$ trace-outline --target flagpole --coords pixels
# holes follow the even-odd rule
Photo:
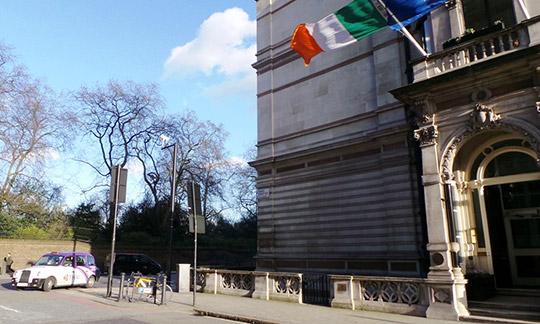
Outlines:
[[[526,18],[526,19],[530,19],[530,15],[523,1],[524,0],[520,0],[518,1],[521,8]]]
[[[385,7],[387,11],[398,24],[401,28],[400,32],[410,40],[420,52],[423,56],[427,56],[428,54],[427,53],[418,42],[410,33],[405,27],[397,18],[393,13],[386,5],[382,0],[377,0],[381,5]]]

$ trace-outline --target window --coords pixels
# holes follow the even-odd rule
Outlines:
[[[88,264],[89,266],[93,266],[95,265],[95,261],[94,257],[89,255],[88,258]]]
[[[73,256],[68,256],[67,258],[66,256],[63,266],[72,267],[73,265]]]
[[[462,0],[466,29],[473,29],[477,31],[489,27],[494,26],[496,21],[501,21],[504,25],[505,28],[515,25],[516,23],[513,7],[513,0]]]
[[[78,255],[76,261],[77,259],[77,266],[86,266],[86,257],[84,256]]]

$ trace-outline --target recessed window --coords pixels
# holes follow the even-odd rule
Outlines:
[[[477,31],[487,27],[493,26],[497,21],[501,21],[506,28],[515,25],[516,23],[513,7],[513,0],[462,0],[463,6],[466,29],[473,29]]]
[[[508,152],[498,156],[492,161],[488,165],[486,169],[484,177],[487,178],[504,176],[518,174],[534,172],[538,172],[540,171],[538,166],[536,160],[529,155],[524,153],[516,152]]]

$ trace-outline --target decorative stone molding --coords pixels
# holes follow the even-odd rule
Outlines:
[[[423,97],[425,98],[418,99],[414,102],[414,106],[415,106],[418,112],[418,115],[424,116],[426,115],[430,116],[434,114],[436,110],[436,107],[434,103],[430,97]]]
[[[465,175],[463,171],[458,171],[454,172],[454,178],[456,181],[456,189],[460,192],[458,193],[463,194],[467,191],[468,187],[468,184],[465,178]]]
[[[474,109],[470,115],[471,117],[469,123],[469,127],[473,130],[482,130],[486,129],[495,128],[502,118],[500,114],[496,114],[492,108],[488,106],[481,103],[477,103]]]
[[[464,132],[452,140],[448,146],[441,160],[441,176],[444,181],[454,180],[453,166],[453,162],[460,146],[464,143],[466,139],[483,131],[495,129],[512,133],[521,137],[531,145],[531,149],[535,151],[538,159],[540,160],[540,132],[536,131],[532,128],[527,127],[523,121],[517,121],[502,118],[500,114],[495,114],[491,108],[479,103],[471,114],[471,118],[465,128]]]
[[[441,303],[450,304],[452,299],[451,298],[451,293],[450,289],[446,288],[443,288],[435,287],[433,288],[432,289],[432,295],[434,299],[434,302]]]
[[[414,138],[420,142],[421,147],[425,146],[434,145],[437,143],[438,134],[438,130],[436,125],[431,125],[429,126],[423,127],[419,129],[414,131]]]
[[[478,102],[485,101],[491,99],[492,95],[491,91],[489,89],[485,88],[480,88],[476,90],[471,94],[471,100],[474,102]]]

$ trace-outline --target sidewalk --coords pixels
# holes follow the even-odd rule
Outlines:
[[[94,301],[118,307],[169,307],[185,311],[192,311],[204,316],[209,316],[256,324],[318,324],[339,323],[386,324],[390,323],[397,324],[453,324],[458,322],[429,319],[419,317],[367,311],[355,311],[321,306],[275,301],[268,301],[243,297],[202,293],[196,294],[196,304],[193,308],[193,293],[174,293],[172,300],[163,306],[159,306],[144,302],[117,302],[116,298],[105,298],[106,290],[99,288],[88,290],[81,289],[80,291],[91,296]]]

